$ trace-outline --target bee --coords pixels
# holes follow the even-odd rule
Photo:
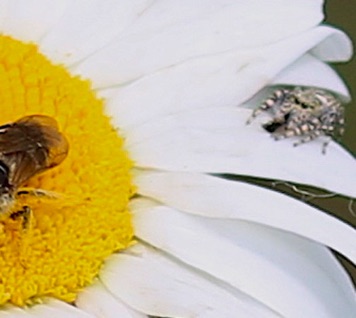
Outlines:
[[[14,122],[0,126],[0,214],[8,213],[13,220],[23,216],[23,228],[27,227],[31,213],[30,207],[24,206],[20,211],[11,211],[18,196],[23,195],[46,195],[46,191],[36,189],[29,191],[20,189],[30,178],[40,173],[59,165],[67,157],[69,146],[67,140],[63,134],[59,131],[57,121],[51,117],[43,115],[32,115],[21,118]]]
[[[323,144],[322,153],[325,154],[327,145],[332,137],[340,138],[344,132],[344,108],[341,102],[332,94],[324,90],[317,88],[308,88],[296,87],[289,89],[285,88],[276,90],[271,97],[266,100],[261,106],[254,110],[247,122],[248,124],[261,113],[266,111],[272,114],[272,120],[261,125],[267,132],[271,133],[275,140],[297,136],[301,136],[300,140],[294,143],[295,146],[311,141],[321,136],[330,137]]]

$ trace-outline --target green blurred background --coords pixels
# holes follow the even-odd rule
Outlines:
[[[356,35],[356,0],[328,0],[326,3],[325,13],[326,11],[326,22],[335,26],[343,30],[348,34],[355,45]],[[355,136],[356,132],[356,123],[355,100],[347,107],[346,115],[347,123],[346,132],[343,138],[344,145],[355,155],[356,153],[356,140]],[[341,76],[343,77],[351,92],[353,99],[355,99],[356,89],[356,61],[354,57],[349,63],[335,64],[335,67]]]
[[[356,155],[356,85],[356,61],[354,57],[349,63],[335,64],[335,68],[345,81],[350,90],[353,100],[346,108],[346,132],[342,140],[343,145],[353,154]],[[326,15],[326,23],[333,25],[343,30],[348,34],[355,45],[356,39],[356,0],[327,0],[325,9]],[[353,205],[354,215],[348,207],[350,201],[345,198],[333,198],[331,199],[319,199],[312,202],[316,205],[346,221],[350,224],[354,226],[356,225],[356,201]],[[345,260],[343,263],[352,276],[355,284],[356,280],[356,268]],[[330,173],[337,173],[337,171],[330,171]]]

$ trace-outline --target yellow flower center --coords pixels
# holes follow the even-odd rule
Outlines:
[[[62,132],[68,140],[70,149],[67,158],[58,166],[34,177],[24,186],[54,192],[58,194],[56,198],[28,195],[20,196],[13,209],[21,209],[25,204],[31,208],[32,215],[29,229],[25,230],[21,219],[12,219],[3,213],[0,224],[0,305],[9,302],[18,305],[30,304],[45,296],[55,297],[69,302],[74,300],[77,292],[90,283],[97,274],[105,258],[114,252],[128,247],[132,242],[133,232],[130,215],[127,206],[134,189],[131,180],[130,171],[131,163],[123,147],[123,141],[112,127],[109,118],[103,114],[103,101],[97,98],[93,92],[89,82],[70,75],[62,66],[54,65],[40,53],[35,45],[21,42],[6,36],[0,36],[0,102],[1,108],[0,125],[13,122],[24,116],[35,114],[47,115],[56,119]]]

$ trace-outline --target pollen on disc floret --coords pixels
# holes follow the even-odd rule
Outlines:
[[[67,158],[58,166],[34,177],[24,187],[37,188],[56,193],[56,198],[29,196],[23,196],[15,202],[14,210],[28,204],[33,212],[30,228],[24,232],[20,220],[12,220],[5,215],[1,215],[0,230],[0,304],[11,302],[17,305],[29,304],[46,295],[70,302],[74,300],[77,292],[90,283],[97,274],[104,259],[116,251],[126,248],[132,243],[133,232],[130,215],[127,205],[135,189],[131,182],[130,169],[132,165],[123,146],[123,139],[118,136],[118,132],[110,125],[110,121],[103,111],[103,101],[97,98],[88,81],[70,75],[64,67],[53,64],[39,52],[35,45],[21,42],[7,36],[0,36],[0,102],[2,115],[0,125],[13,122],[22,117],[34,114],[42,114],[55,118],[61,130],[68,140],[70,149]]]

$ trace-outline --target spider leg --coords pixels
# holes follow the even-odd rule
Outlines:
[[[331,118],[325,118],[323,124],[322,128],[328,136],[335,136],[336,138],[340,138],[344,133],[344,127],[345,123],[344,119],[343,112],[339,112],[341,113],[336,113],[333,117],[329,116]]]
[[[344,133],[345,129],[345,125],[344,112],[342,108],[339,112],[338,116],[337,117],[338,136],[341,137]]]
[[[325,156],[326,152],[326,149],[331,140],[330,136],[326,141],[323,142],[322,148],[322,152]]]
[[[306,143],[309,139],[312,135],[312,139],[316,138],[313,133],[320,130],[320,121],[315,117],[310,118],[309,114],[305,112],[298,114],[298,112],[293,112],[293,110],[290,114],[289,118],[284,127],[284,130],[277,130],[273,135],[276,141],[284,138],[288,138],[296,136],[306,136],[300,140],[305,140]],[[303,143],[303,141],[301,141],[296,144]]]
[[[290,90],[284,89],[280,89],[275,91],[273,95],[270,97],[262,104],[252,112],[251,116],[247,119],[246,124],[250,124],[255,118],[263,112],[267,111],[274,108],[275,107],[280,108],[284,103],[290,92]],[[283,112],[283,116],[279,117],[283,117],[285,112]]]
[[[263,112],[266,111],[274,105],[269,106],[265,106],[268,104],[266,104],[267,100],[266,102],[262,104],[262,105],[255,109],[253,111],[251,115],[247,120],[246,123],[247,125],[251,124],[251,122]]]
[[[296,136],[300,136],[302,134],[300,129],[296,127],[292,129],[285,129],[285,131],[281,132],[278,131],[272,134],[273,137],[276,141],[292,137]]]
[[[276,132],[272,134],[275,140],[279,140],[292,137],[297,136],[305,135],[306,132],[312,130],[310,126],[306,123],[297,123],[293,120],[289,122],[283,128],[285,129],[283,130],[276,130]]]
[[[301,144],[309,142],[315,139],[321,135],[322,133],[321,131],[317,130],[313,131],[311,131],[298,141],[293,144],[294,147],[301,145]]]

